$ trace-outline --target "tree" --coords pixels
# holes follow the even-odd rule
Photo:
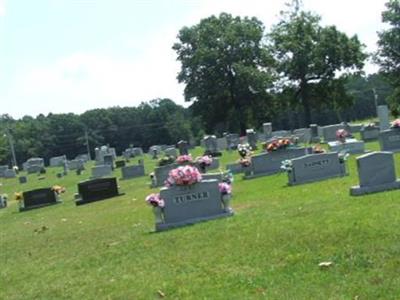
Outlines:
[[[261,101],[265,101],[269,98],[265,90],[271,82],[271,77],[268,71],[271,60],[262,42],[264,28],[261,22],[255,18],[247,18],[233,17],[229,14],[223,13],[217,17],[213,16],[201,20],[199,24],[189,27],[184,27],[179,31],[178,38],[179,42],[174,44],[173,48],[177,54],[177,58],[181,63],[181,69],[177,78],[179,82],[186,84],[184,91],[186,101],[193,101],[193,112],[202,116],[208,131],[214,131],[216,127],[221,125],[227,130],[239,130],[244,133],[248,123],[254,113],[254,103]]]
[[[379,38],[378,43],[378,50],[375,57],[376,62],[380,65],[381,70],[394,88],[393,93],[388,98],[392,112],[396,115],[400,114],[400,0],[389,0],[386,4],[387,10],[382,13],[382,21],[389,24],[390,28],[387,29],[378,33]]]
[[[311,107],[319,108],[324,105],[336,109],[351,104],[351,98],[345,93],[345,86],[347,75],[361,70],[366,56],[362,51],[363,47],[356,35],[350,38],[344,33],[337,30],[335,26],[321,27],[320,22],[320,17],[310,12],[302,11],[298,0],[293,2],[288,11],[282,13],[282,18],[267,36],[268,48],[276,61],[276,67],[280,77],[277,87],[292,95],[292,107],[299,104],[304,108],[306,126],[311,123]]]

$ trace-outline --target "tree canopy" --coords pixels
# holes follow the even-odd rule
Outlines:
[[[281,19],[267,36],[269,50],[276,62],[276,70],[280,77],[280,81],[276,83],[276,87],[284,91],[287,95],[291,95],[292,107],[299,103],[304,109],[306,127],[311,123],[311,107],[320,108],[324,106],[337,109],[351,104],[351,99],[345,91],[346,76],[362,69],[366,55],[362,50],[363,46],[356,36],[349,37],[344,33],[340,32],[335,26],[320,26],[320,17],[310,12],[302,11],[298,1],[293,1],[288,11],[282,12]]]
[[[378,50],[375,58],[381,68],[380,70],[385,74],[394,88],[393,93],[388,98],[391,105],[392,112],[397,115],[400,115],[400,0],[391,0],[386,3],[386,9],[382,14],[382,21],[389,24],[389,28],[383,31],[378,33],[379,38],[378,43]]]
[[[271,85],[271,78],[269,70],[272,62],[262,42],[264,29],[263,25],[257,18],[247,18],[233,17],[229,14],[221,13],[218,17],[214,16],[201,20],[199,24],[189,27],[185,27],[180,30],[178,36],[179,42],[175,43],[173,47],[182,66],[177,80],[186,84],[184,92],[186,101],[194,101],[193,108],[194,113],[201,115],[209,132],[214,130],[219,126],[226,130],[240,130],[243,134],[247,124],[251,124],[252,116],[260,112],[260,108],[264,108],[269,98],[266,89]]]

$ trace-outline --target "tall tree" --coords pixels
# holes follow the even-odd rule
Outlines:
[[[222,124],[226,130],[239,130],[243,133],[254,111],[254,103],[261,101],[266,101],[267,97],[266,89],[272,80],[268,69],[271,63],[271,59],[262,43],[264,27],[262,23],[255,18],[247,18],[233,17],[229,14],[223,13],[217,17],[213,16],[201,20],[199,24],[189,27],[185,27],[180,30],[178,36],[179,42],[175,43],[173,47],[177,54],[177,58],[181,63],[181,70],[178,75],[178,81],[186,84],[184,91],[186,101],[193,101],[193,111],[197,114],[201,115],[209,132]]]
[[[389,24],[389,28],[383,31],[378,33],[379,38],[378,45],[378,50],[375,57],[377,62],[381,65],[381,70],[389,80],[389,81],[394,87],[393,93],[388,98],[392,112],[396,115],[400,115],[400,0],[389,0],[386,4],[386,9],[382,14],[382,21]]]
[[[267,35],[268,47],[276,61],[276,67],[281,79],[276,85],[293,96],[291,100],[293,105],[299,104],[304,108],[306,126],[311,123],[311,108],[318,108],[324,105],[336,109],[351,104],[351,98],[345,93],[345,84],[347,75],[361,70],[366,56],[362,51],[363,47],[356,35],[350,38],[344,33],[337,30],[335,26],[328,26],[324,27],[320,25],[320,16],[300,9],[300,0],[294,0],[287,11],[282,12],[281,19],[272,29],[271,33]]]

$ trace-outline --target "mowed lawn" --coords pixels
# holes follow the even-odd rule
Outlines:
[[[350,186],[358,184],[355,156],[351,156],[348,161],[350,176],[288,188],[286,173],[244,181],[239,174],[235,176],[233,206],[236,214],[232,217],[207,222],[155,234],[152,210],[144,201],[145,195],[158,190],[149,188],[149,177],[119,182],[123,196],[77,207],[73,199],[77,182],[89,176],[88,171],[79,177],[73,172],[58,180],[55,175],[61,168],[49,169],[44,180],[39,180],[37,175],[29,175],[27,184],[21,185],[14,179],[1,179],[0,193],[7,193],[10,199],[8,208],[0,210],[0,299],[242,299],[400,299],[400,190],[355,197],[349,195]],[[62,196],[63,204],[19,213],[12,193],[38,187],[48,187],[54,184],[65,186],[68,190]],[[227,153],[221,158],[222,166],[239,158],[236,152]],[[145,161],[147,174],[153,169],[155,162],[146,157]],[[400,152],[395,155],[397,173],[400,178]],[[367,149],[378,150],[378,142],[366,144]],[[331,267],[320,269],[319,262],[333,262]],[[120,179],[120,170],[116,169],[115,174]],[[192,154],[199,154],[201,150],[197,148]]]

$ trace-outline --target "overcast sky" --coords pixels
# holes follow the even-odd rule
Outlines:
[[[244,16],[255,16],[265,23],[267,32],[277,20],[286,0],[0,0],[0,114],[8,113],[15,118],[27,115],[68,112],[81,113],[89,109],[117,106],[137,106],[140,102],[158,98],[169,98],[183,105],[183,86],[178,84],[176,76],[180,66],[172,47],[180,28],[198,23],[200,19],[223,12]],[[303,0],[304,8],[320,14],[324,25],[336,25],[338,29],[350,35],[357,34],[370,53],[376,49],[377,32],[384,28],[381,22],[381,13],[384,9],[385,0]],[[369,73],[376,71],[376,66],[368,64],[365,70]]]

